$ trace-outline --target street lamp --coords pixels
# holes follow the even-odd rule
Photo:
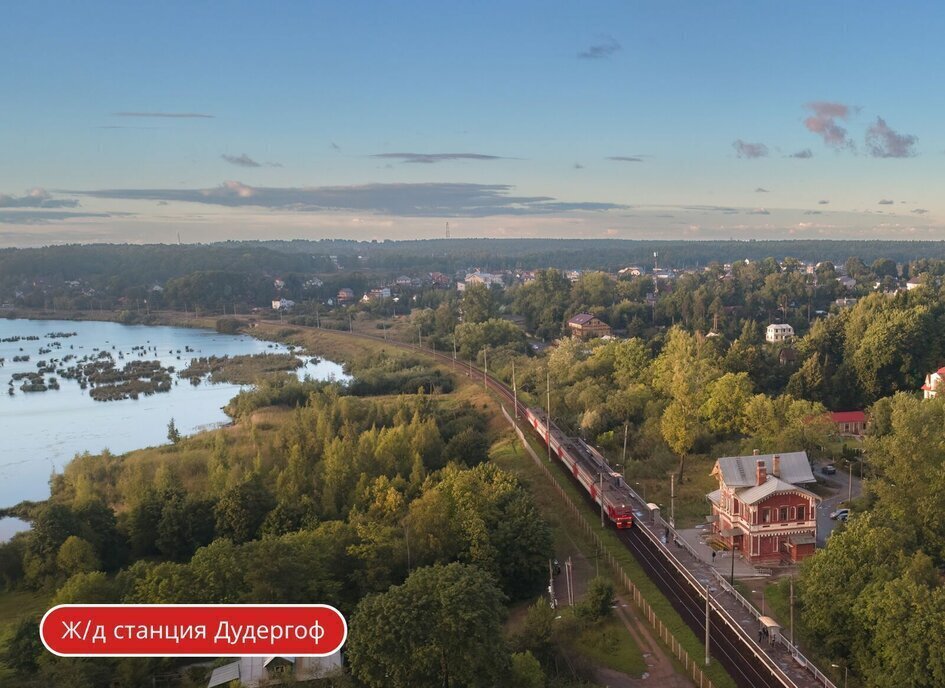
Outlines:
[[[843,666],[844,670],[844,688],[847,688],[848,682],[848,666],[845,665]],[[830,665],[835,668],[841,668],[840,665],[831,663],[833,664]]]
[[[761,611],[762,615],[765,615],[765,591],[763,587],[760,592],[761,596]],[[758,594],[758,591],[752,590],[752,594]]]
[[[731,563],[730,585],[734,588],[734,574],[735,558],[735,554],[737,550],[737,546],[734,540],[734,534],[732,537]]]
[[[645,484],[643,484],[639,482],[635,482],[635,485],[641,488],[643,501],[646,502],[646,498],[645,493],[646,489]]]

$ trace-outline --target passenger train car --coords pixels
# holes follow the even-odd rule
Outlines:
[[[612,470],[600,453],[581,439],[567,437],[552,423],[550,444],[551,450],[564,464],[595,503],[599,504],[603,501],[604,512],[608,519],[618,528],[630,528],[633,524],[633,514],[629,490],[620,474]],[[536,408],[526,408],[525,418],[547,445],[549,441],[547,435],[548,426],[545,412]]]

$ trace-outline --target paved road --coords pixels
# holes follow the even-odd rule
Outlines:
[[[836,474],[825,477],[821,471],[821,465],[817,463],[814,467],[815,473],[824,479],[828,487],[837,492],[831,496],[826,498],[818,505],[817,516],[817,547],[824,547],[828,539],[839,522],[829,518],[829,514],[838,509],[841,503],[846,501],[850,493],[850,481],[851,477],[848,472],[838,469]],[[862,482],[856,475],[856,464],[854,464],[854,474],[852,478],[852,496],[857,499],[862,493]]]

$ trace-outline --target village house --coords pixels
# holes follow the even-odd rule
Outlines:
[[[787,324],[771,324],[767,326],[765,337],[767,343],[780,343],[788,341],[794,338],[794,331],[792,326]]]
[[[939,390],[942,379],[945,374],[945,367],[943,367],[934,372],[927,375],[925,379],[925,384],[921,387],[924,399],[931,399],[936,397]]]
[[[353,290],[349,288],[340,288],[337,294],[337,299],[339,304],[351,303],[355,298]]]
[[[391,298],[391,289],[388,287],[381,287],[377,288],[373,288],[362,296],[362,302],[375,302]]]
[[[706,495],[712,510],[710,519],[714,536],[730,548],[736,549],[752,564],[778,564],[782,562],[797,562],[814,553],[816,541],[817,517],[816,508],[819,497],[801,486],[816,483],[805,451],[777,454],[724,457],[717,460],[711,474],[719,483],[720,488]]]
[[[920,287],[925,283],[923,276],[917,276],[909,279],[906,283],[906,287],[909,292]]]
[[[475,284],[481,284],[487,287],[494,285],[504,287],[504,282],[502,275],[482,272],[467,273],[464,281],[457,283],[457,290],[464,291],[467,286],[471,286]]]
[[[296,305],[294,301],[289,299],[282,298],[272,300],[272,309],[279,311],[286,311],[292,309]]]
[[[448,288],[451,281],[448,275],[446,275],[440,272],[433,272],[429,273],[429,277],[433,284],[435,288]]]
[[[569,318],[568,325],[573,336],[583,339],[588,339],[594,337],[610,336],[611,332],[610,326],[591,314],[587,313],[581,313]]]
[[[342,664],[341,650],[325,657],[242,657],[237,660],[214,669],[208,683],[208,688],[230,687],[256,688],[260,686],[270,686],[295,683],[329,677],[340,673]]]
[[[866,412],[862,411],[843,411],[829,413],[831,420],[835,425],[840,435],[860,437],[865,436],[868,424],[868,418]]]
[[[618,271],[618,275],[622,276],[627,275],[635,277],[643,275],[643,269],[638,266],[628,266],[623,268]]]

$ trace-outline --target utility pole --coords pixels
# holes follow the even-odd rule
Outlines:
[[[453,352],[453,361],[452,366],[454,371],[455,371],[456,365],[456,360],[457,356],[455,339],[454,337],[452,342]]]
[[[709,667],[710,661],[710,588],[706,586],[705,631],[705,665]]]
[[[485,347],[483,351],[484,364],[483,379],[484,390],[488,391],[487,385],[488,375],[487,350]]]
[[[605,528],[604,513],[603,485],[603,480],[604,474],[602,470],[600,473],[599,489],[599,493],[598,495],[600,503],[600,509],[601,525],[602,529]]]
[[[734,570],[735,558],[736,546],[734,540],[734,536],[732,536],[731,564],[730,584],[734,587]]]
[[[675,479],[674,481],[675,476],[673,472],[671,475],[671,506],[670,523],[673,528],[675,528],[675,520],[674,516],[675,512]]]
[[[550,428],[551,416],[551,406],[550,383],[550,368],[547,373],[547,396],[546,429],[547,441],[548,457],[548,461],[551,462],[551,432]]]
[[[623,444],[622,459],[622,463],[624,467],[624,472],[626,469],[626,456],[628,435],[628,431],[629,421],[625,421],[625,428]]]
[[[848,504],[852,499],[852,458],[848,463],[849,480],[848,483]]]
[[[515,371],[515,363],[513,358],[512,363],[512,381],[514,402],[515,418],[518,419],[519,415],[517,399],[517,391]]]
[[[792,576],[790,580],[790,640],[793,647],[794,641],[794,635],[793,631],[794,625],[794,577]]]

